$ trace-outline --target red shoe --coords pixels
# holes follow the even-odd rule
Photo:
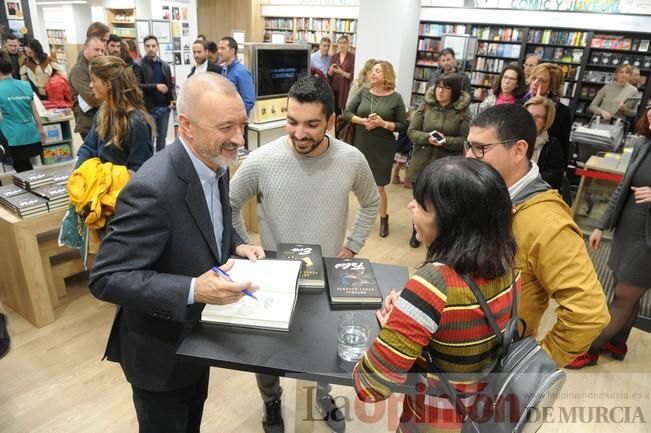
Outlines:
[[[600,354],[585,353],[585,354],[579,356],[575,360],[568,364],[565,368],[572,369],[579,369],[583,368],[587,366],[591,366],[596,365]]]
[[[620,361],[623,361],[627,352],[627,345],[619,346],[609,342],[601,347],[600,352],[605,354],[609,356],[613,359]]]

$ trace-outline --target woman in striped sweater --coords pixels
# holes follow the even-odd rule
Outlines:
[[[436,374],[422,375],[427,367],[422,354],[426,349],[460,394],[481,391],[483,387],[482,376],[493,366],[496,349],[495,337],[475,297],[460,275],[467,274],[477,283],[500,327],[504,327],[511,314],[513,267],[516,246],[512,231],[512,207],[507,188],[498,172],[482,161],[460,158],[445,158],[431,163],[418,178],[413,199],[409,205],[417,234],[428,247],[426,261],[399,294],[392,292],[377,315],[383,327],[378,337],[354,369],[353,378],[358,397],[365,402],[376,402],[387,398],[391,393],[391,385],[405,383],[410,375],[422,384],[427,380],[429,391],[442,396],[424,395],[422,385],[418,396],[405,396],[398,432],[457,432],[461,430],[460,416],[439,387]],[[470,395],[462,402],[470,407],[476,398]]]

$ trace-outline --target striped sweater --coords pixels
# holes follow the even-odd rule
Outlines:
[[[424,385],[425,376],[420,374],[426,370],[426,364],[421,354],[423,348],[427,347],[440,368],[447,373],[457,391],[469,393],[479,391],[486,385],[480,380],[494,362],[495,337],[473,293],[460,276],[450,267],[438,263],[424,265],[407,283],[395,305],[386,324],[361,361],[356,365],[353,375],[354,384],[359,398],[367,403],[385,399],[391,394],[390,385],[405,383],[409,374]],[[445,396],[416,395],[405,396],[399,431],[405,433],[420,432],[458,432],[461,427],[459,415]],[[492,280],[475,279],[497,321],[499,327],[503,329],[511,315],[512,289],[512,275],[508,274]],[[440,389],[436,375],[429,373],[427,377],[428,385],[434,389]],[[475,398],[471,395],[462,399],[465,405],[471,406]],[[519,276],[516,283],[519,288]]]

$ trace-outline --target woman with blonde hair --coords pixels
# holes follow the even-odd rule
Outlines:
[[[89,66],[92,88],[97,97],[103,101],[93,121],[91,129],[78,153],[77,168],[90,158],[99,157],[102,163],[107,162],[125,166],[132,171],[137,171],[140,167],[153,153],[153,139],[155,127],[144,105],[142,93],[132,71],[122,59],[114,56],[100,56],[91,61]]]
[[[569,161],[570,147],[570,136],[572,121],[572,116],[568,107],[560,102],[562,94],[562,87],[564,78],[563,73],[558,65],[551,63],[543,63],[536,66],[531,72],[529,84],[529,91],[523,98],[523,103],[535,96],[541,96],[550,99],[554,104],[556,111],[553,122],[547,131],[549,135],[556,138],[560,142],[563,152],[564,171]]]
[[[619,64],[616,69],[615,74],[615,81],[604,85],[599,91],[588,108],[590,112],[601,116],[604,120],[609,121],[614,117],[624,119],[637,115],[638,95],[638,89],[630,83],[633,72],[633,67],[628,64]]]
[[[397,148],[397,144],[393,132],[399,132],[405,130],[408,124],[405,107],[401,95],[395,91],[395,74],[392,64],[386,61],[380,60],[373,65],[369,76],[370,88],[364,88],[357,94],[346,108],[344,115],[345,120],[355,125],[355,137],[354,144],[365,156],[373,173],[380,196],[380,225],[379,234],[381,238],[389,235],[388,215],[387,213],[388,203],[384,186],[390,183],[394,156]]]
[[[558,140],[554,137],[549,135],[548,131],[552,124],[555,117],[556,110],[552,101],[548,98],[540,96],[534,96],[525,103],[524,106],[532,116],[536,125],[537,135],[533,154],[531,160],[537,163],[542,178],[546,182],[554,189],[560,190],[564,171],[562,149]]]
[[[347,106],[362,88],[369,87],[369,79],[370,71],[377,61],[376,59],[368,59],[365,63],[358,75],[351,85],[347,100],[345,105]]]

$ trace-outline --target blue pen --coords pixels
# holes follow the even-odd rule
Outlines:
[[[232,279],[228,273],[220,269],[220,268],[216,266],[212,268],[212,271],[222,278],[230,282],[234,283],[233,279]],[[244,289],[243,292],[246,295],[256,300],[258,300],[258,298],[248,289]]]

